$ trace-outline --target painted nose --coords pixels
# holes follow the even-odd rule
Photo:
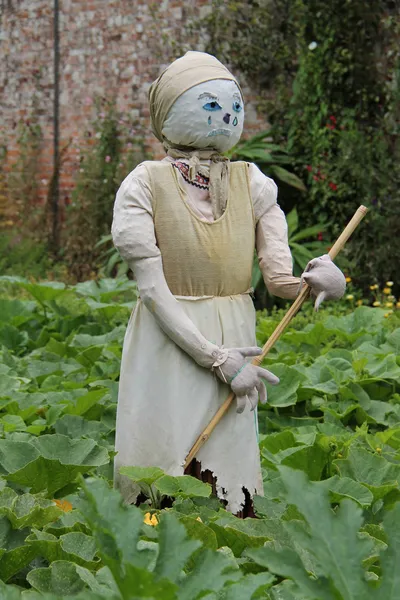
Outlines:
[[[230,122],[230,118],[232,116],[228,113],[226,113],[223,118],[223,121],[227,124],[231,123]]]

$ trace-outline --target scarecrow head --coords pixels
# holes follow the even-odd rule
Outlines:
[[[242,94],[236,79],[222,63],[208,53],[190,51],[175,61],[160,75],[150,88],[150,108],[153,132],[166,148],[183,148],[193,150],[207,149],[222,152],[229,150],[239,141],[243,129],[244,111]]]

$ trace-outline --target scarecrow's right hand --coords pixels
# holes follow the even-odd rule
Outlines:
[[[229,386],[231,382],[248,363],[247,358],[257,356],[261,354],[262,350],[257,347],[244,347],[240,348],[232,348],[228,349],[222,348],[217,352],[215,352],[215,363],[213,364],[213,368],[220,379]]]
[[[267,399],[267,395],[265,386],[261,378],[265,379],[270,383],[274,385],[279,383],[279,379],[273,374],[267,370],[249,363],[246,358],[260,355],[262,351],[259,347],[247,347],[243,348],[222,349],[216,361],[213,366],[218,377],[224,382],[230,385],[237,398],[237,412],[242,413],[248,400],[250,404],[251,410],[255,409],[258,403],[259,395],[261,403],[265,403]]]

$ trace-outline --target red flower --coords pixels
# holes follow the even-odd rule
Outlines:
[[[306,168],[310,173],[312,170],[312,166],[311,165],[307,165]]]
[[[337,123],[336,117],[332,115],[329,118],[332,123],[335,124]]]
[[[329,186],[333,191],[337,191],[337,185],[335,183],[331,182],[329,182]]]
[[[314,181],[319,181],[319,177],[316,175],[314,175],[313,178]]]
[[[329,122],[326,126],[326,128],[330,129],[331,130],[337,129],[335,128],[337,127],[333,124],[329,124]]]
[[[323,240],[323,236],[322,232],[319,232],[317,236],[318,241],[322,241]]]

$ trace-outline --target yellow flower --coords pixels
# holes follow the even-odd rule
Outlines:
[[[352,281],[351,277],[347,277],[345,278],[346,282],[346,283],[350,283]]]
[[[376,284],[370,286],[370,290],[374,290],[378,289],[379,286]]]
[[[198,516],[196,520],[202,523],[203,522],[200,516]]]
[[[364,300],[360,299],[358,300],[357,300],[356,304],[358,305],[356,306],[360,306],[363,305],[363,301]]]
[[[382,449],[379,447],[377,447],[376,450],[379,454],[380,453],[382,452]]]
[[[346,296],[346,300],[353,300],[354,298],[354,296],[350,294]]]
[[[386,284],[386,286],[391,287],[395,284],[394,283],[393,281],[387,281]]]
[[[385,287],[383,290],[383,292],[385,295],[389,295],[391,293],[391,289],[389,287]]]
[[[391,295],[389,295],[387,299],[389,301],[394,301],[396,300],[395,296]]]
[[[384,316],[384,318],[388,318],[390,316],[389,313],[385,313]]]
[[[393,302],[386,302],[385,305],[386,307],[391,308],[393,307]]]
[[[155,526],[158,525],[158,520],[156,515],[154,513],[152,516],[150,512],[147,512],[144,517],[144,523],[151,526]]]
[[[396,308],[400,308],[400,302],[397,302],[396,304]]]
[[[57,506],[59,508],[64,512],[68,512],[72,511],[73,507],[71,503],[69,501],[65,500],[54,499],[53,501]]]
[[[379,301],[375,301],[373,304],[374,307],[377,307],[381,305],[381,302]]]

